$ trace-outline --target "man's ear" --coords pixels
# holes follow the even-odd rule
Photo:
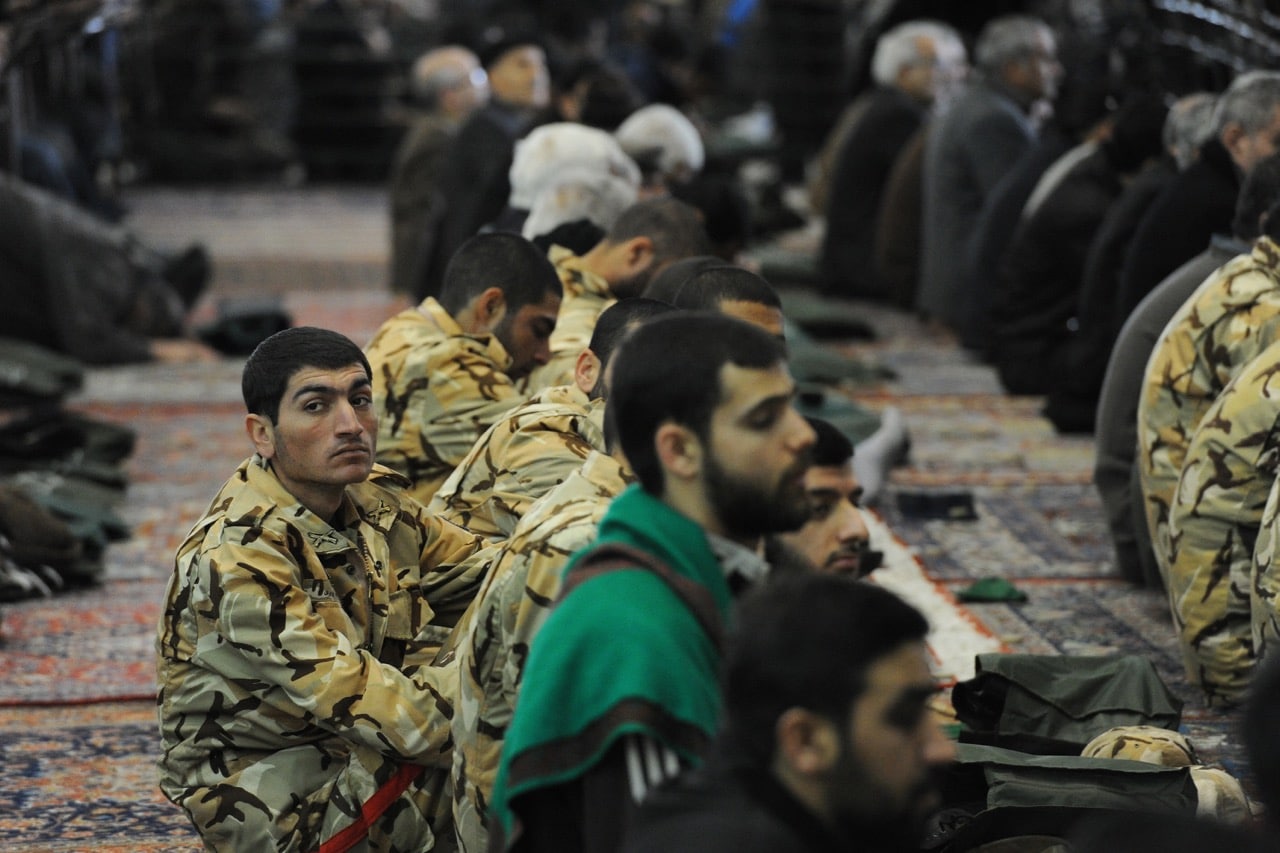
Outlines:
[[[811,777],[827,773],[839,759],[840,737],[835,724],[826,717],[804,708],[792,707],[779,716],[775,724],[776,760],[780,760],[796,774]]]
[[[265,416],[251,413],[246,416],[245,425],[246,431],[250,440],[253,444],[256,452],[264,458],[270,460],[274,455],[274,429],[272,424]]]
[[[477,326],[484,333],[492,333],[501,322],[505,315],[507,308],[505,294],[500,288],[495,286],[488,288],[476,297],[473,303],[474,307],[473,314]]]
[[[599,380],[601,369],[600,359],[589,349],[585,349],[579,355],[575,365],[574,382],[583,393],[590,394]]]
[[[660,425],[654,435],[654,442],[658,458],[665,472],[681,480],[690,480],[696,477],[701,470],[703,449],[700,441],[693,431],[676,423],[668,421]]]
[[[654,246],[651,237],[641,235],[628,239],[623,245],[622,259],[628,275],[632,275],[645,269],[652,263],[654,256]]]

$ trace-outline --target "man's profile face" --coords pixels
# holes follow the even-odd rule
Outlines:
[[[805,473],[804,484],[811,510],[810,517],[800,529],[781,537],[786,544],[808,558],[820,571],[854,577],[860,575],[869,539],[869,533],[859,508],[862,492],[849,459],[844,465],[813,465]]]
[[[720,369],[720,402],[711,415],[701,478],[709,502],[727,536],[744,539],[800,527],[809,517],[809,503],[803,484],[816,434],[792,404],[796,386],[782,363],[770,368],[756,369],[727,364]]]
[[[877,660],[867,671],[866,686],[853,705],[843,733],[842,752],[826,783],[829,814],[844,832],[867,842],[870,849],[916,850],[927,819],[941,802],[933,780],[936,771],[954,758],[954,745],[946,738],[927,702],[937,689],[926,662],[924,643],[912,640]]]
[[[490,90],[494,98],[517,107],[541,109],[549,104],[550,92],[550,82],[544,51],[535,45],[516,46],[507,51],[487,69]]]
[[[276,423],[267,427],[265,439],[257,445],[259,453],[269,460],[278,478],[292,494],[305,504],[310,496],[340,491],[348,485],[365,481],[372,469],[376,445],[377,419],[374,411],[371,384],[363,366],[355,364],[341,369],[303,367],[290,378],[281,400]]]
[[[506,350],[511,359],[508,375],[513,379],[520,379],[526,376],[536,367],[547,363],[550,359],[550,348],[549,339],[555,327],[561,300],[560,296],[553,292],[547,292],[541,302],[526,304],[517,311],[506,315],[493,332]]]
[[[1229,146],[1229,150],[1233,159],[1242,172],[1247,174],[1262,160],[1274,154],[1280,147],[1280,104],[1272,109],[1270,124],[1252,133],[1243,134],[1235,145]]]

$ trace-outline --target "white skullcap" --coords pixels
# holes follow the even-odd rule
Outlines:
[[[536,197],[522,229],[523,236],[530,240],[549,233],[560,225],[585,218],[607,232],[624,210],[636,203],[638,195],[637,186],[630,181],[616,176],[580,168],[573,168],[562,173]]]
[[[615,136],[623,149],[636,160],[652,163],[664,175],[676,174],[682,169],[687,169],[694,175],[702,170],[705,159],[704,145],[697,129],[688,118],[675,108],[665,104],[651,104],[632,113],[615,131]]]
[[[603,175],[612,175],[638,188],[641,176],[637,166],[608,132],[574,123],[561,122],[539,126],[517,142],[509,175],[511,190],[508,204],[514,208],[529,210],[540,193],[568,168],[577,168]]]

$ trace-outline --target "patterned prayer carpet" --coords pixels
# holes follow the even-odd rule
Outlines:
[[[1234,714],[1209,711],[1185,680],[1162,596],[1132,588],[1115,576],[1098,499],[1090,484],[1093,451],[1089,438],[1058,436],[1039,414],[1041,400],[1002,395],[991,371],[909,316],[874,306],[859,306],[880,338],[835,346],[846,354],[874,358],[897,373],[894,381],[844,390],[870,408],[899,407],[913,441],[907,465],[894,470],[874,528],[888,559],[876,579],[924,608],[935,628],[931,640],[938,674],[954,681],[972,672],[972,655],[991,650],[1054,654],[1132,653],[1147,656],[1185,706],[1183,728],[1207,761],[1218,761],[1248,782]],[[127,499],[121,511],[135,534],[107,551],[107,580],[99,587],[42,601],[0,606],[0,851],[190,851],[200,846],[185,817],[157,792],[152,642],[163,589],[175,548],[232,468],[248,453],[239,388],[240,358],[209,365],[94,370],[72,404],[94,415],[127,424],[139,432]],[[336,328],[363,344],[397,305],[384,290],[385,195],[373,188],[289,190],[141,189],[130,199],[132,223],[153,243],[175,247],[200,238],[214,254],[215,280],[196,317],[212,317],[221,298],[278,295],[296,323]],[[921,519],[898,505],[899,496],[960,491],[973,497],[973,521]],[[976,579],[1006,577],[1029,596],[1025,603],[958,605],[954,596]]]

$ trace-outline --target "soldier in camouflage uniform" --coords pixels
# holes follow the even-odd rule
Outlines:
[[[507,538],[529,506],[574,472],[592,450],[604,450],[603,419],[607,393],[605,375],[612,352],[628,331],[646,319],[675,309],[664,303],[637,297],[624,300],[604,311],[592,334],[590,344],[579,356],[574,384],[548,388],[511,411],[483,435],[438,492],[428,509],[492,542]]]
[[[1280,346],[1277,342],[1248,364],[1210,406],[1190,441],[1169,517],[1168,591],[1189,680],[1201,687],[1211,705],[1234,704],[1243,701],[1256,662],[1251,627],[1251,576],[1255,546],[1264,509],[1280,460]]]
[[[1256,241],[1250,253],[1229,261],[1201,286],[1172,318],[1149,358],[1138,410],[1138,461],[1144,504],[1156,559],[1167,587],[1169,581],[1171,545],[1168,528],[1169,512],[1191,438],[1209,406],[1241,369],[1276,339],[1280,326],[1280,248],[1267,233]],[[1280,235],[1280,221],[1271,226]]]
[[[548,339],[557,322],[562,287],[553,267],[533,244],[512,233],[482,234],[466,242],[449,262],[439,301],[430,296],[417,306],[398,313],[383,324],[366,349],[373,371],[375,406],[379,418],[378,461],[410,478],[413,496],[426,504],[484,431],[523,399],[513,384],[549,358]]]
[[[561,278],[565,295],[559,321],[550,341],[551,355],[549,362],[533,371],[526,384],[530,392],[572,383],[578,355],[588,346],[592,331],[601,312],[618,300],[640,295],[651,277],[671,262],[685,257],[708,253],[708,240],[699,215],[693,207],[674,198],[665,197],[642,201],[625,210],[598,244],[582,256],[577,256],[561,247],[553,246],[549,255]]]
[[[178,550],[158,629],[158,713],[163,747],[159,780],[164,794],[186,811],[209,850],[449,850],[453,844],[448,788],[456,670],[431,665],[443,638],[477,590],[480,579],[458,571],[483,540],[431,516],[404,492],[405,478],[374,464],[375,424],[368,364],[358,346],[335,332],[297,327],[263,341],[245,366],[246,429],[257,452],[232,475]]]
[[[459,848],[468,853],[483,853],[488,846],[488,806],[506,728],[510,720],[529,647],[559,594],[561,575],[570,555],[595,541],[596,528],[611,500],[634,479],[622,460],[593,450],[581,467],[531,507],[501,548],[475,604],[465,618],[457,653],[459,692],[453,724],[456,742],[453,771],[453,805]]]

